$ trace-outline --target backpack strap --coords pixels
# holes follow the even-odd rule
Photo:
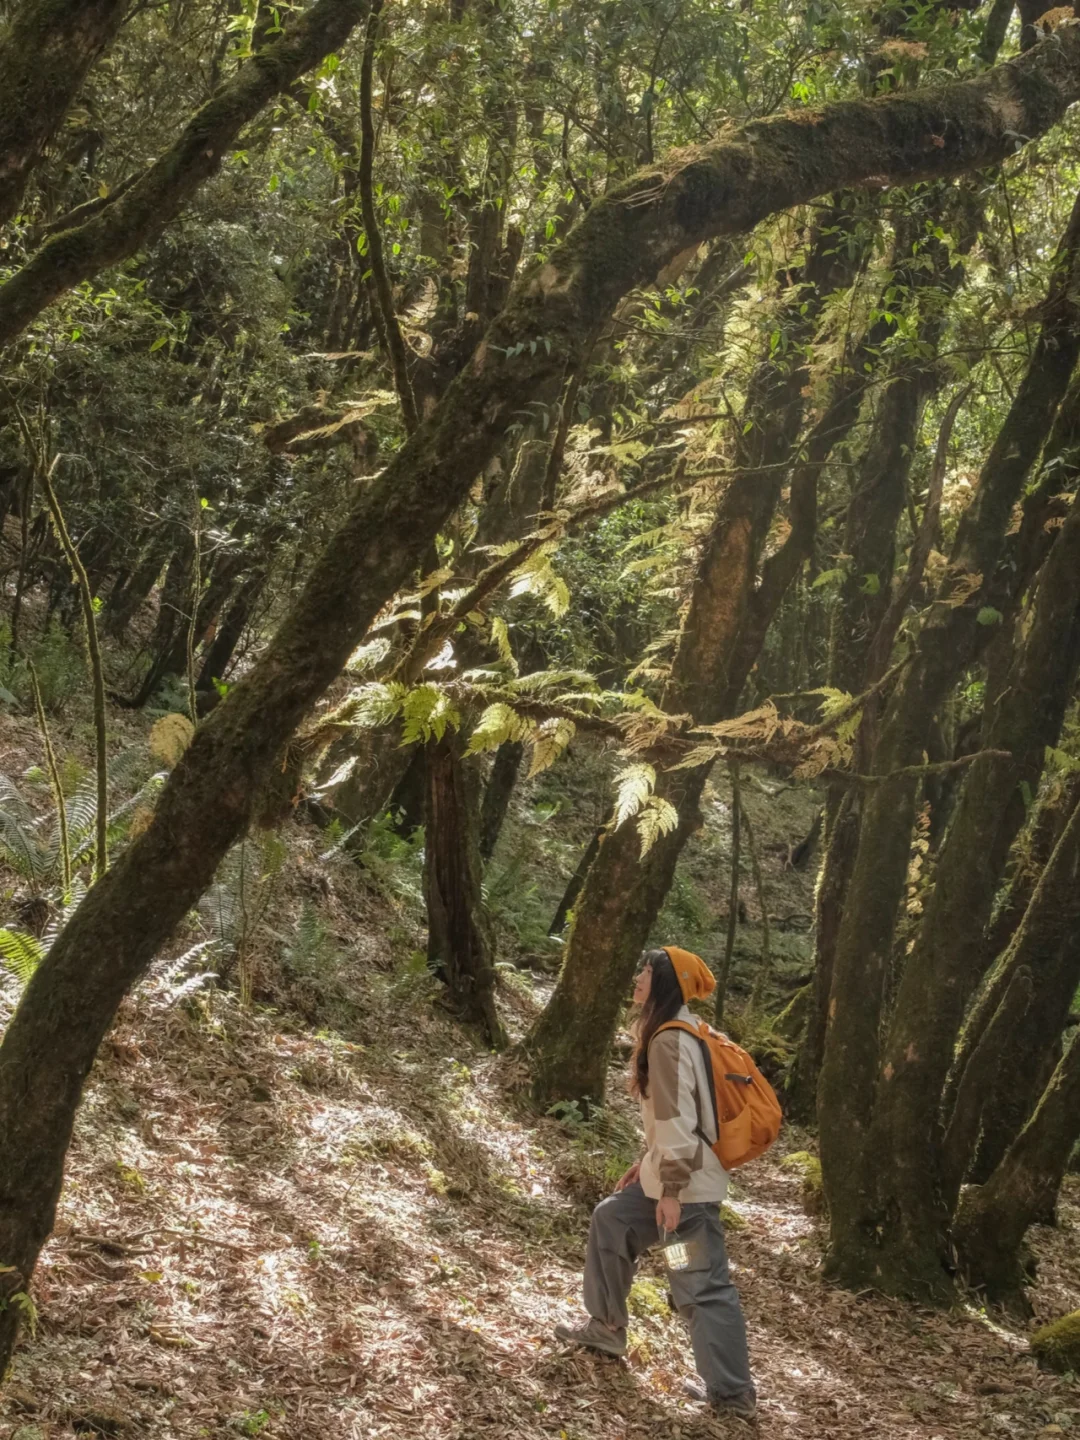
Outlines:
[[[709,1080],[708,1088],[713,1112],[715,1130],[718,1140],[720,1135],[720,1113],[711,1053],[706,1039],[699,1027],[690,1022],[678,1020],[673,1020],[658,1026],[652,1038],[666,1030],[679,1030],[690,1034],[701,1046],[706,1074]],[[699,1122],[698,1133],[704,1142],[711,1147],[715,1142],[709,1141]]]

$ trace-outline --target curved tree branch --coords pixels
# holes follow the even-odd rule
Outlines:
[[[130,0],[26,0],[0,39],[0,226],[15,215],[29,179],[45,147],[61,125],[92,64],[113,40],[125,14]]]
[[[50,237],[28,263],[0,288],[0,347],[12,342],[53,300],[101,270],[130,256],[161,232],[203,182],[215,173],[240,131],[276,95],[289,89],[297,78],[341,45],[367,11],[367,0],[318,0],[276,41],[257,53],[194,115],[173,146],[103,208],[80,225]]]

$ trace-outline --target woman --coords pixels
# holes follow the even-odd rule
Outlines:
[[[694,1020],[686,1001],[710,994],[716,981],[700,957],[674,947],[645,952],[632,997],[641,1009],[632,1064],[631,1091],[639,1098],[646,1143],[645,1155],[620,1178],[615,1193],[596,1208],[591,1219],[583,1290],[589,1321],[580,1327],[557,1326],[558,1340],[618,1357],[626,1352],[627,1302],[638,1257],[659,1243],[678,1240],[686,1248],[686,1267],[668,1270],[669,1285],[677,1307],[689,1326],[696,1365],[703,1384],[688,1380],[686,1391],[718,1412],[752,1420],[756,1413],[756,1393],[750,1373],[745,1326],[737,1291],[730,1281],[719,1209],[729,1178],[710,1147],[716,1136],[706,1065],[700,1044],[685,1030],[656,1031],[670,1020]]]

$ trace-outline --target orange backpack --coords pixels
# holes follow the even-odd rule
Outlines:
[[[712,1100],[718,1138],[711,1147],[726,1172],[759,1157],[776,1139],[781,1128],[782,1112],[776,1094],[749,1054],[731,1040],[702,1021],[697,1024],[676,1020],[660,1026],[657,1031],[679,1029],[692,1034],[701,1044],[712,1080]]]

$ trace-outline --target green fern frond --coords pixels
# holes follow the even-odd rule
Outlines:
[[[38,938],[26,931],[5,928],[0,930],[0,960],[23,987],[27,984],[45,956],[45,948]]]
[[[660,837],[675,830],[679,822],[678,812],[670,802],[652,794],[645,803],[638,815],[637,826],[641,847],[641,856],[643,860]]]
[[[530,732],[530,726],[511,706],[502,702],[495,702],[484,710],[474,728],[467,747],[467,753],[476,754],[495,749],[507,742],[524,740]]]
[[[821,701],[819,709],[823,721],[828,721],[844,711],[852,703],[853,697],[850,693],[828,686],[822,686],[804,692],[808,696],[821,696]]]
[[[389,724],[400,714],[408,693],[407,687],[399,682],[372,682],[353,691],[340,708],[338,714],[341,719],[362,728],[378,728]]]
[[[553,717],[542,722],[535,733],[532,759],[527,778],[531,779],[537,774],[550,767],[564,752],[576,733],[575,723],[563,717]]]
[[[43,845],[35,829],[25,827],[8,811],[0,809],[0,851],[14,870],[24,878],[36,884],[41,882],[47,875],[51,867],[52,861],[48,848]]]
[[[617,828],[637,814],[652,794],[656,781],[656,772],[652,765],[645,763],[637,763],[626,768],[616,776],[617,795],[615,813],[615,824]]]
[[[555,547],[553,541],[539,548],[515,573],[510,592],[512,598],[528,593],[543,601],[555,619],[566,613],[570,603],[570,593],[565,581],[555,573],[551,563],[551,553]]]
[[[594,694],[600,688],[592,675],[587,671],[568,669],[567,670],[535,671],[520,677],[511,682],[508,688],[514,693],[533,694],[560,688],[567,685],[573,685]]]
[[[67,817],[68,831],[73,856],[87,836],[93,836],[97,817],[97,795],[95,775],[91,774],[80,782],[75,792],[66,803],[65,808]]]
[[[507,623],[502,617],[496,616],[491,619],[491,636],[501,660],[510,667],[516,676],[518,670],[518,665],[512,650]]]
[[[441,740],[448,728],[457,728],[461,722],[461,716],[448,695],[433,683],[425,683],[408,692],[402,707],[403,727],[402,744],[411,744],[432,739]]]

